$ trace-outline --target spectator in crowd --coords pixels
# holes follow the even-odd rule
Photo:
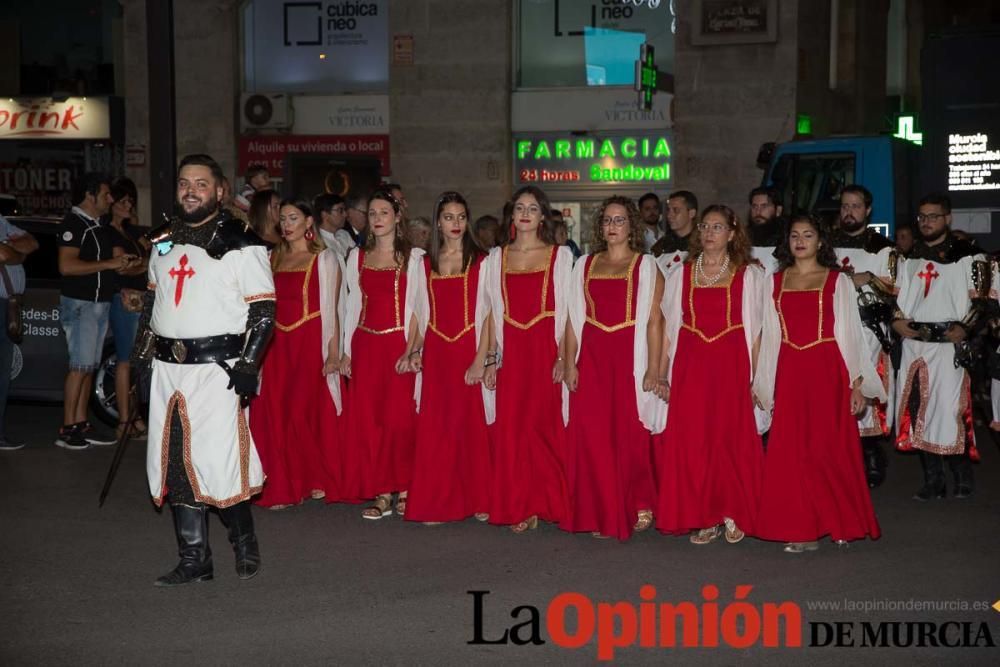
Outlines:
[[[908,225],[900,225],[896,227],[894,239],[897,251],[904,257],[907,257],[912,250],[915,242],[914,231],[912,227]]]
[[[149,244],[143,237],[143,230],[137,226],[138,219],[136,207],[137,191],[134,182],[127,178],[120,178],[113,183],[110,191],[112,203],[108,223],[113,245],[122,249],[123,254],[136,256],[139,260],[130,267],[116,275],[117,293],[112,297],[109,318],[117,362],[115,368],[115,387],[118,418],[117,436],[121,437],[127,431],[129,437],[142,437],[146,435],[146,425],[140,416],[130,423],[130,357],[135,340],[139,317],[143,308],[143,297],[147,288],[147,276]]]
[[[575,260],[580,258],[582,254],[581,249],[569,235],[569,227],[560,210],[552,208],[551,215],[554,227],[556,246],[567,246],[571,251]]]
[[[654,193],[650,192],[643,195],[639,200],[639,210],[641,219],[643,223],[643,234],[646,252],[649,252],[655,243],[663,234],[662,214],[660,198]]]
[[[116,440],[97,433],[87,418],[88,401],[95,371],[100,362],[109,319],[111,301],[118,284],[116,272],[124,272],[140,261],[138,257],[115,248],[111,230],[98,221],[109,211],[111,200],[109,178],[97,173],[85,173],[74,185],[72,192],[73,207],[65,216],[58,230],[58,265],[61,276],[60,321],[66,335],[69,357],[69,366],[64,389],[64,418],[55,445],[68,449],[85,449],[92,445],[108,445]]]
[[[248,216],[250,225],[260,238],[272,245],[276,245],[280,240],[278,229],[278,222],[280,203],[280,198],[276,191],[268,189],[259,191],[254,194]]]
[[[669,228],[664,235],[652,246],[651,253],[658,257],[667,254],[671,254],[671,262],[660,266],[665,269],[673,265],[684,261],[687,255],[688,247],[698,216],[698,203],[697,198],[691,191],[679,190],[668,195],[666,207],[666,215]]]
[[[253,196],[258,192],[272,189],[272,185],[268,169],[264,165],[258,164],[250,165],[244,177],[245,182],[243,187],[234,200],[235,206],[249,215]]]
[[[403,192],[400,184],[396,183],[388,183],[384,186],[384,190],[388,190],[391,195],[399,202],[404,222],[408,220],[408,203]]]
[[[232,190],[231,183],[228,178],[224,177],[222,183],[223,193],[222,204],[222,208],[226,210],[232,217],[248,223],[247,213],[236,206]]]
[[[368,208],[368,195],[360,193],[351,193],[346,199],[348,225],[344,228],[348,232],[352,239],[354,247],[364,247],[367,236]]]
[[[343,259],[354,245],[353,239],[345,229],[347,218],[347,208],[344,199],[337,194],[325,193],[317,196],[313,203],[313,210],[318,217],[317,222],[320,235],[327,247],[334,251],[336,255]]]
[[[419,216],[408,221],[408,234],[410,242],[412,246],[427,251],[429,247],[431,234],[431,229],[430,222],[425,218]]]
[[[776,189],[768,187],[758,187],[751,190],[749,197],[750,210],[749,215],[750,226],[748,230],[753,246],[758,247],[775,247],[779,245],[783,236],[780,219],[783,212],[783,208],[780,195]]]
[[[16,450],[25,446],[24,441],[8,436],[5,429],[5,413],[10,380],[14,344],[7,334],[8,303],[11,296],[24,293],[25,283],[25,273],[22,265],[26,257],[38,248],[38,242],[29,234],[9,223],[4,217],[0,215],[0,273],[3,277],[0,281],[0,369],[4,369],[0,374],[0,450]]]
[[[474,221],[473,232],[483,250],[488,250],[499,245],[500,225],[499,221],[496,216],[488,215],[482,215]]]

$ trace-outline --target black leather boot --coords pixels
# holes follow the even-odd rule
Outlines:
[[[252,515],[249,501],[245,501],[224,509],[220,509],[220,516],[228,528],[229,541],[233,546],[235,557],[236,571],[240,579],[249,579],[253,577],[259,572],[261,565],[261,559],[257,540],[255,535]]]
[[[914,494],[913,499],[923,502],[936,498],[940,499],[946,497],[946,491],[942,456],[935,454],[921,451],[920,455],[924,473],[924,485]]]
[[[862,437],[862,444],[863,458],[867,481],[870,488],[875,488],[881,485],[884,481],[886,477],[887,460],[882,445],[882,439],[880,436]]]
[[[171,572],[157,579],[154,585],[160,587],[171,587],[213,579],[213,567],[210,546],[208,540],[208,515],[206,506],[192,506],[180,504],[171,504],[179,552],[180,562]]]
[[[953,475],[955,485],[954,490],[954,497],[958,499],[967,498],[973,495],[974,491],[974,482],[972,465],[971,461],[966,454],[947,456],[950,469]]]

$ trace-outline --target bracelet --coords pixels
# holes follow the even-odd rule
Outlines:
[[[496,365],[497,362],[495,361],[491,361],[484,364],[484,368],[488,368],[488,367]]]
[[[408,357],[412,357],[414,355],[418,355],[422,354],[422,350],[418,349],[409,353]]]

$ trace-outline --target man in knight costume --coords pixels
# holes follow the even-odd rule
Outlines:
[[[249,501],[263,486],[263,474],[244,412],[245,399],[256,392],[260,362],[273,329],[275,292],[265,244],[242,222],[232,218],[220,205],[223,194],[223,174],[218,164],[208,155],[189,155],[180,162],[176,191],[177,218],[151,233],[154,248],[148,269],[149,283],[134,356],[134,364],[151,363],[150,405],[147,468],[151,496],[158,507],[167,499],[171,505],[180,558],[177,567],[154,582],[158,586],[174,586],[212,579],[213,568],[208,536],[208,507],[217,507],[235,551],[237,576],[248,580],[258,572],[261,561]]]
[[[899,381],[903,386],[897,401],[898,448],[919,450],[924,473],[924,483],[914,496],[916,500],[925,501],[946,496],[945,465],[946,460],[954,478],[953,496],[957,498],[969,497],[974,491],[972,465],[978,458],[973,428],[969,367],[972,362],[970,342],[996,314],[996,300],[990,265],[979,249],[951,233],[951,202],[945,195],[927,195],[920,201],[918,220],[921,239],[899,269],[898,309],[892,327],[903,339]]]
[[[889,331],[893,306],[892,294],[897,256],[893,243],[868,225],[872,209],[872,195],[864,186],[853,184],[843,188],[840,197],[841,206],[838,227],[830,238],[842,270],[852,276],[859,295],[859,308],[862,321],[865,325],[863,332],[865,346],[888,397],[893,395],[894,374],[889,354]],[[891,397],[886,404],[876,400],[867,406],[859,421],[864,463],[869,486],[875,488],[885,480],[887,463],[882,441],[890,435],[893,419],[893,405]]]

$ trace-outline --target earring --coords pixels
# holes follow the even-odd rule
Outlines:
[[[306,230],[304,236],[307,241],[313,241],[315,238],[315,234],[312,227],[311,227]]]

